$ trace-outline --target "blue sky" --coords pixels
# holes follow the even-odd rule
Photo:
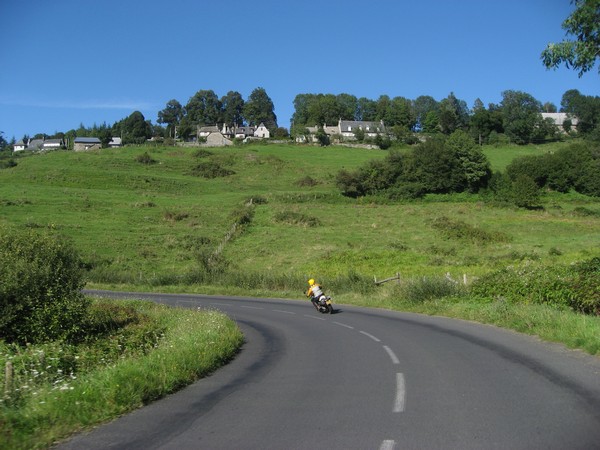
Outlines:
[[[273,101],[279,126],[289,127],[295,96],[300,93],[347,93],[376,100],[382,94],[413,99],[427,94],[439,101],[452,93],[471,107],[477,97],[487,104],[500,102],[504,90],[525,91],[543,103],[549,101],[559,106],[563,93],[575,88],[585,95],[600,95],[600,78],[596,68],[579,79],[575,70],[545,70],[539,57],[548,42],[558,42],[566,37],[561,24],[574,8],[568,0],[459,0],[383,0],[367,2],[352,0],[304,0],[300,1],[264,0],[260,2],[187,0],[0,0],[0,129],[8,140],[38,133],[48,134],[105,123],[110,125],[137,110],[154,123],[167,102],[174,98],[184,105],[198,90],[212,90],[220,97],[237,90],[246,100],[254,88],[263,87]]]

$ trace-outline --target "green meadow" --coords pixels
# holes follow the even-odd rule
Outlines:
[[[86,153],[62,151],[17,158],[17,166],[0,171],[0,225],[48,229],[52,228],[72,239],[89,267],[89,286],[180,289],[187,284],[194,290],[208,290],[188,275],[196,271],[201,258],[218,251],[222,270],[248,278],[271,274],[301,279],[312,277],[325,280],[353,275],[381,279],[400,273],[401,277],[442,276],[468,280],[496,269],[528,260],[552,263],[569,263],[600,252],[599,200],[575,194],[545,194],[543,211],[496,206],[475,195],[428,196],[420,201],[395,203],[376,198],[349,199],[341,196],[335,185],[335,174],[342,168],[353,169],[374,158],[384,158],[385,151],[334,147],[305,147],[290,145],[258,145],[204,150],[168,147],[108,149]],[[516,156],[549,150],[537,147],[490,147],[485,150],[495,170],[502,170]],[[250,201],[252,217],[228,239],[237,211]],[[301,286],[287,286],[276,295],[289,296],[305,288]],[[443,227],[469,230],[461,236]],[[220,177],[215,168],[224,169],[230,175]],[[589,215],[578,214],[579,210],[592,211]]]

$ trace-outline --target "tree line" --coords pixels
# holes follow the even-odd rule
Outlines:
[[[557,112],[557,106],[549,102],[542,103],[527,92],[509,90],[502,92],[502,101],[498,104],[491,103],[486,107],[478,97],[470,110],[464,100],[458,99],[453,92],[439,102],[427,94],[413,100],[402,97],[391,98],[385,94],[375,100],[344,93],[338,95],[328,94],[300,94],[295,97],[291,135],[305,134],[308,126],[337,125],[339,120],[364,121],[383,121],[389,131],[397,140],[409,143],[415,142],[414,132],[449,135],[458,130],[466,131],[479,144],[494,143],[503,137],[516,144],[525,144],[557,138],[560,132],[576,131],[583,135],[600,140],[600,97],[583,95],[577,90],[566,91],[562,98],[560,110],[579,120],[575,127],[570,118],[563,124],[564,130],[558,130],[551,119],[543,119],[541,112]]]
[[[337,124],[339,120],[366,121],[383,121],[390,136],[399,142],[413,144],[418,142],[417,133],[450,135],[457,130],[465,131],[479,144],[495,144],[504,141],[521,145],[559,138],[563,132],[577,131],[578,135],[600,142],[600,96],[585,96],[575,89],[564,92],[559,109],[550,102],[542,103],[526,92],[512,90],[502,91],[502,101],[498,104],[491,103],[486,107],[480,99],[476,99],[471,109],[452,93],[439,102],[427,94],[414,99],[384,95],[375,100],[348,94],[298,94],[295,98],[290,132],[291,138],[306,134],[307,127]],[[124,144],[142,144],[152,137],[164,139],[186,138],[193,134],[197,126],[223,124],[231,127],[256,126],[262,123],[278,138],[288,137],[288,129],[278,126],[273,102],[263,87],[252,91],[246,101],[238,91],[230,91],[220,99],[213,90],[199,90],[183,105],[175,99],[169,100],[164,108],[158,112],[158,123],[154,124],[138,111],[111,125],[104,123],[90,127],[80,126],[65,133],[59,132],[52,136],[37,134],[34,138],[63,138],[70,143],[76,137],[99,137],[105,147],[114,135],[121,137]],[[563,112],[579,121],[575,124],[568,118],[563,124],[563,130],[559,130],[551,119],[543,119],[540,112]],[[0,132],[0,149],[15,143],[6,141]]]
[[[79,128],[63,132],[58,132],[53,135],[37,134],[32,138],[60,138],[72,143],[75,137],[96,137],[100,139],[103,146],[107,146],[113,136],[121,137],[123,144],[142,144],[152,138],[172,139],[179,138],[186,138],[193,134],[198,126],[225,124],[232,127],[265,125],[274,136],[286,137],[288,133],[286,129],[278,127],[273,102],[263,87],[257,87],[245,101],[238,91],[230,91],[220,99],[213,90],[198,90],[184,106],[176,99],[169,100],[164,108],[158,112],[157,125],[145,118],[139,110],[111,125],[105,123],[88,127],[80,124]],[[10,142],[6,141],[0,131],[0,149],[14,145],[14,139]],[[26,135],[22,139],[26,141],[31,137]]]

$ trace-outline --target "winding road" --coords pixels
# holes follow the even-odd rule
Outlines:
[[[241,352],[231,363],[179,392],[61,444],[60,449],[460,449],[600,449],[600,359],[513,332],[471,322],[335,304],[336,314],[324,315],[317,313],[308,301],[279,300],[164,294],[123,294],[94,291],[99,295],[148,299],[174,306],[219,309],[237,321],[247,340]]]

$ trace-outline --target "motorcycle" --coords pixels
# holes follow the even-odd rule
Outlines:
[[[333,314],[333,309],[332,302],[330,297],[325,295],[321,295],[316,299],[311,300],[316,309],[321,313],[326,314]]]

